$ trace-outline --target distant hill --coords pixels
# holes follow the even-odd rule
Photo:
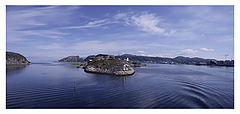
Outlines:
[[[160,57],[154,57],[144,56],[140,56],[128,54],[122,54],[124,55],[116,56],[116,58],[121,58],[119,59],[123,60],[128,58],[131,62],[132,61],[144,63],[148,63],[161,64],[185,64],[202,65],[206,65],[223,66],[234,66],[234,60],[230,60],[220,61],[213,59],[207,59],[196,57],[193,58],[180,56],[174,58]]]
[[[174,62],[181,63],[195,63],[193,62],[197,63],[204,62],[216,61],[218,60],[212,59],[205,59],[196,57],[192,58],[180,56],[176,57],[172,59]]]
[[[12,52],[6,52],[6,64],[9,65],[24,65],[31,64],[31,62],[30,62],[22,55],[18,53]]]
[[[140,63],[144,63],[161,64],[184,64],[201,65],[206,65],[223,66],[234,66],[234,61],[232,60],[220,61],[213,59],[206,59],[197,57],[191,58],[190,57],[178,56],[174,58],[160,57],[142,56],[133,55],[129,54],[122,54],[124,55],[119,55],[114,57],[117,58],[121,60],[126,60],[128,57],[128,60],[133,62]],[[92,60],[97,56],[95,55],[90,55],[84,59],[79,57],[80,56],[71,56],[64,58],[58,61],[61,62],[86,62],[90,60],[90,59]]]
[[[84,62],[84,60],[78,56],[70,56],[66,57],[62,59],[58,60],[58,62]]]
[[[129,54],[122,54],[124,55],[116,56],[116,58],[121,58],[119,59],[123,60],[127,58],[129,58],[130,61],[140,62],[151,63],[162,63],[166,61],[167,62],[169,62],[173,60],[170,58],[156,57],[142,56],[133,55]]]

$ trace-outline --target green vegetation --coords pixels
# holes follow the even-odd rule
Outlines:
[[[114,59],[110,59],[106,60],[94,60],[88,64],[91,65],[93,67],[103,69],[109,69],[122,70],[123,67],[121,67],[125,64],[122,60]]]
[[[115,56],[110,55],[106,55],[100,54],[98,55],[92,59],[89,60],[88,63],[84,69],[85,72],[94,73],[109,74],[118,76],[122,76],[133,75],[135,71],[133,70],[135,69],[131,68],[128,62],[123,60],[117,59],[116,60]]]

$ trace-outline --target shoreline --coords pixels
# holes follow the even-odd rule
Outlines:
[[[24,66],[32,64],[33,63],[26,63],[22,64],[6,64],[6,66]]]
[[[34,64],[42,64],[57,63],[69,64],[76,65],[80,65],[86,63],[84,62],[57,62],[53,61],[55,62],[50,62],[42,63],[38,62],[34,63],[22,64],[6,64],[6,66],[24,66]],[[234,67],[234,64],[233,66],[229,65],[230,66],[226,65],[204,65],[192,64],[168,64],[170,65],[187,65],[202,66],[217,67]],[[167,64],[169,63],[149,63],[145,62],[142,64]],[[75,64],[72,64],[73,63]]]

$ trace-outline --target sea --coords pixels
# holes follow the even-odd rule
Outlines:
[[[138,67],[134,68],[136,74],[129,76],[114,76],[110,75],[86,73],[83,69],[77,68],[77,64],[67,63],[58,63],[53,62],[49,63],[35,63],[25,66],[7,66],[6,77],[6,108],[9,109],[197,109],[203,109],[207,108],[216,109],[234,109],[234,67],[204,66],[177,64],[148,64],[144,67]]]

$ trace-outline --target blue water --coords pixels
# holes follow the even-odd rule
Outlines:
[[[25,67],[7,67],[7,96],[6,100],[7,104],[7,108],[167,108],[171,109],[180,108],[234,108],[234,96],[233,92],[234,73],[233,67],[213,67],[205,66],[183,65],[153,64],[149,64],[145,67],[135,68],[136,73],[131,76],[120,77],[108,75],[86,73],[81,69],[76,68],[76,66],[69,64],[60,64],[52,63],[44,64],[32,64]]]

